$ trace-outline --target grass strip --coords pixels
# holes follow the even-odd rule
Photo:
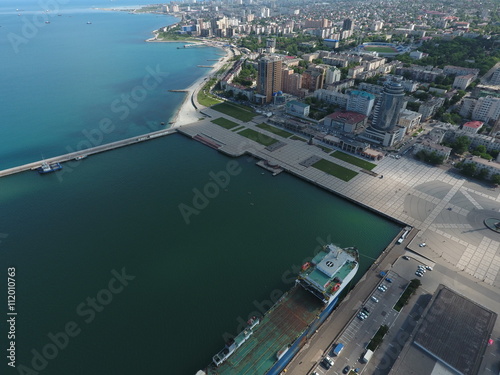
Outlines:
[[[245,122],[251,121],[257,114],[250,112],[248,107],[238,105],[231,103],[224,102],[211,107],[215,110],[235,118]]]
[[[257,127],[273,133],[282,137],[285,138],[291,137],[293,134],[284,130],[280,129],[265,123],[260,123],[262,124],[257,125]]]
[[[358,173],[349,169],[329,161],[324,159],[322,159],[311,165],[315,168],[324,172],[340,179],[347,182],[354,178]]]
[[[412,279],[414,280],[411,280],[407,287],[399,299],[394,306],[394,310],[398,311],[399,312],[408,302],[411,297],[416,291],[421,284],[420,280],[416,279]]]
[[[225,128],[229,130],[238,126],[238,124],[232,121],[222,117],[210,121],[213,123]]]
[[[239,134],[243,136],[261,144],[265,146],[269,146],[279,141],[275,139],[264,134],[258,132],[252,129],[248,128],[238,133]]]
[[[376,164],[360,159],[352,155],[339,151],[335,151],[330,155],[336,158],[344,161],[351,164],[367,170],[371,170],[376,167]]]

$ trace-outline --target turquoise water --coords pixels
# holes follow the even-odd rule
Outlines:
[[[2,115],[0,161],[1,169],[68,152],[141,134],[162,128],[161,122],[168,123],[183,99],[183,94],[167,92],[168,90],[185,88],[207,71],[196,66],[218,57],[219,50],[211,48],[177,50],[178,43],[144,43],[144,40],[152,36],[151,31],[175,21],[174,17],[153,15],[66,8],[62,5],[60,11],[46,13],[39,9],[32,12],[22,11],[19,16],[4,5],[0,10],[0,60],[2,68],[2,84],[0,88],[0,111]],[[113,130],[109,134],[97,133],[103,122]],[[16,3],[16,9],[32,9],[21,5]],[[32,25],[35,31],[27,32],[27,25]],[[50,24],[44,24],[44,19],[49,20]]]
[[[97,155],[64,166],[63,172],[44,176],[28,172],[0,179],[0,301],[7,301],[7,267],[16,267],[16,360],[17,370],[7,366],[8,360],[4,355],[1,374],[31,373],[27,368],[49,375],[127,374],[195,374],[221,349],[228,334],[236,334],[249,315],[265,311],[281,293],[291,288],[296,270],[324,243],[333,242],[342,246],[357,246],[361,253],[360,276],[400,229],[397,225],[284,173],[275,178],[255,165],[255,160],[246,158],[230,159],[184,136],[175,135]],[[192,67],[220,53],[212,49],[176,50],[176,45],[143,43],[150,31],[165,24],[168,18],[153,16],[83,10],[84,1],[66,6],[16,54],[5,37],[19,29],[20,16],[10,8],[27,9],[30,2],[0,5],[0,57],[3,69],[1,79],[0,168],[58,154],[78,146],[103,118],[110,118],[117,127],[103,142],[146,132],[172,117],[182,97],[165,90],[186,87],[204,72]],[[159,64],[168,77],[122,120],[110,107],[113,101],[130,92],[143,81],[147,68]],[[192,206],[197,191],[208,191],[211,196],[186,224],[178,206]],[[222,189],[214,187],[211,174],[229,170],[237,171]],[[9,344],[5,315],[1,322],[0,349],[6,354]],[[131,279],[120,284],[114,281],[123,270]]]

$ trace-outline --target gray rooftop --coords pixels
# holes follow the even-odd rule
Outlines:
[[[429,354],[461,374],[468,375],[477,374],[492,330],[496,319],[497,314],[456,293],[445,286],[441,286],[432,302],[416,335],[414,343]]]

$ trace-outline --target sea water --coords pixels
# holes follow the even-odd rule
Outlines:
[[[193,374],[208,363],[229,336],[237,333],[251,313],[264,313],[280,294],[291,288],[297,269],[325,243],[359,247],[361,265],[357,280],[400,229],[397,225],[286,173],[274,177],[257,166],[252,158],[230,159],[205,146],[177,134],[97,155],[65,166],[62,172],[42,176],[30,171],[0,179],[0,298],[3,313],[0,349],[6,354],[14,342],[15,368],[7,366],[11,360],[3,355],[1,374],[99,375],[110,374]],[[103,117],[110,117],[118,130],[106,135],[106,141],[145,132],[173,116],[182,98],[165,90],[185,88],[203,73],[192,67],[218,55],[218,51],[207,48],[176,50],[175,44],[143,43],[151,30],[164,25],[169,18],[89,10],[79,4],[64,9],[16,54],[5,41],[6,27],[15,33],[18,14],[0,7],[2,78],[1,164],[5,167],[61,153],[87,139],[83,130],[92,131]],[[148,66],[154,68],[158,63],[168,78],[122,121],[109,105],[141,83]],[[7,322],[8,293],[16,293],[14,339],[7,338],[12,325]],[[8,290],[7,269],[15,268],[14,289]],[[194,210],[187,218],[179,208],[187,206]]]

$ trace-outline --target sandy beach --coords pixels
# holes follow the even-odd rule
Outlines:
[[[171,127],[177,127],[195,122],[197,122],[203,115],[198,112],[205,107],[199,104],[197,100],[197,92],[203,85],[210,75],[216,72],[222,68],[232,56],[231,49],[220,47],[207,42],[207,46],[219,48],[227,54],[216,62],[211,69],[206,69],[206,74],[201,77],[192,84],[192,85],[185,89],[185,97],[183,102],[177,111],[172,122]]]

